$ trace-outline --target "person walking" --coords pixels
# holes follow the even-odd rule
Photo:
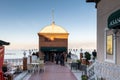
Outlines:
[[[64,61],[65,57],[64,59],[64,53],[62,53],[60,57],[60,63],[63,67],[64,65]]]
[[[55,59],[57,65],[59,61],[59,53],[58,55],[57,53]]]

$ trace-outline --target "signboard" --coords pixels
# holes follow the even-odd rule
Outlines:
[[[4,59],[4,46],[0,46],[0,71],[2,71],[2,67]]]
[[[111,29],[120,29],[120,9],[110,15],[108,19],[108,28]]]
[[[41,47],[40,50],[44,52],[45,51],[63,51],[61,52],[67,51],[67,48],[65,47]]]

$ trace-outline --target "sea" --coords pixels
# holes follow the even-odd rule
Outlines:
[[[24,50],[5,50],[4,60],[5,59],[14,59],[23,58],[24,56]],[[29,51],[25,51],[26,55],[26,58],[29,54]]]
[[[20,59],[24,57],[24,51],[25,50],[7,50],[9,49],[5,50],[4,60],[5,59]],[[75,52],[76,51],[71,51],[72,54],[76,55],[79,60],[80,58],[80,50],[78,50]],[[86,49],[82,51],[83,53],[87,51],[87,52],[92,53],[92,51],[95,49]],[[25,52],[26,53],[26,57],[30,56],[29,55],[29,51],[27,49]]]
[[[23,63],[24,51],[26,53],[26,57],[30,56],[29,55],[29,51],[27,49],[26,51],[22,50],[6,50],[8,49],[5,50],[4,61],[7,61],[10,65],[15,66],[20,66],[21,64],[21,67]],[[80,50],[74,51],[72,49],[71,53],[72,53],[71,57],[73,60],[77,60],[80,59],[80,55],[81,51]],[[91,54],[93,50],[94,49],[86,49],[82,51],[82,53],[86,52],[86,51],[90,53]],[[28,60],[27,60],[28,62],[30,61]],[[32,53],[31,52],[31,54],[32,54]],[[29,58],[28,57],[28,59],[29,59]]]

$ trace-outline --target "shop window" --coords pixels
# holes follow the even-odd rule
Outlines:
[[[113,35],[107,35],[107,37],[106,41],[107,39],[106,44],[106,50],[107,48],[106,53],[109,55],[113,55]]]

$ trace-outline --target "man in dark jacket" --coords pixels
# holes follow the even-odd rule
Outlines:
[[[92,54],[94,58],[93,58],[94,60],[97,56],[97,53],[95,49],[92,53]]]

